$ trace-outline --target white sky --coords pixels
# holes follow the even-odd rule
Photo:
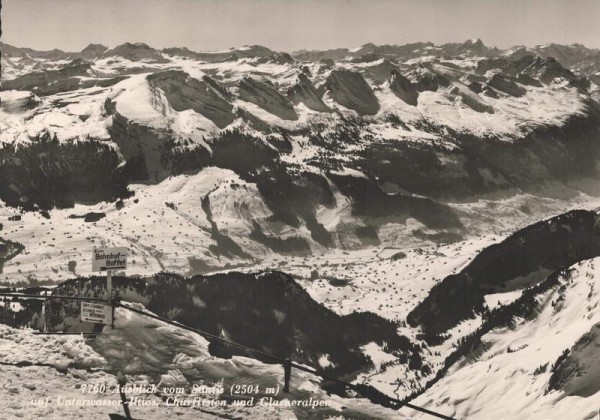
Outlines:
[[[507,47],[519,44],[532,45],[554,42],[568,44],[577,42],[593,48],[600,48],[600,0],[2,0],[2,41],[14,45],[42,49],[80,50],[92,42],[113,46],[125,42],[144,42],[156,48],[183,46],[196,50],[217,50],[250,44],[260,44],[276,50],[319,49],[360,46],[368,42],[379,44],[402,44],[419,41],[431,41],[437,44],[447,42],[461,42],[467,39],[479,37],[489,46]]]

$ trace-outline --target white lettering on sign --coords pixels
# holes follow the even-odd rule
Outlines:
[[[81,301],[81,320],[85,322],[90,322],[106,324],[106,325],[110,323],[110,319],[112,314],[112,310],[111,306],[100,304]]]
[[[92,257],[92,271],[98,271],[122,269],[127,269],[127,261],[128,249],[124,247],[113,247],[111,248],[103,248],[94,250]]]

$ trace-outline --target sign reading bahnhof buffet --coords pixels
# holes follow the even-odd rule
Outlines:
[[[111,248],[101,248],[93,251],[92,262],[92,271],[100,271],[122,269],[127,269],[127,259],[128,249],[124,247],[113,247]]]

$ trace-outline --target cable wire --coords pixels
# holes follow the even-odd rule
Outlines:
[[[184,325],[149,312],[140,310],[117,301],[116,306],[121,307],[144,316],[152,318],[197,334],[209,339],[216,340],[235,347],[253,352],[274,361],[281,363],[285,363],[285,359],[239,343],[231,341],[213,334]],[[342,384],[359,393],[364,396],[364,390],[361,390],[361,385],[353,384],[323,373],[314,368],[305,366],[292,361],[292,367],[320,377],[324,379]],[[439,418],[447,420],[457,420],[452,417],[447,416],[406,402],[403,402],[398,399],[390,397],[378,391],[378,397],[388,399],[390,407],[394,406],[398,409],[404,406],[424,413]]]

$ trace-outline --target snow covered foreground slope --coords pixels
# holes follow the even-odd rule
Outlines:
[[[558,285],[538,296],[539,312],[531,319],[517,319],[514,327],[494,330],[484,335],[480,347],[450,369],[446,376],[412,402],[434,409],[453,407],[453,417],[464,419],[590,419],[596,419],[600,408],[600,382],[598,378],[598,348],[597,329],[600,324],[600,294],[598,284],[600,276],[600,259],[596,258],[578,263],[566,271],[559,279]],[[565,374],[555,373],[565,371],[564,351],[572,352],[567,358],[575,369]],[[417,413],[413,413],[414,418],[425,418]]]
[[[259,407],[239,407],[218,403],[229,398],[232,385],[257,385],[261,391],[252,393],[258,400],[265,396],[264,387],[282,387],[283,370],[281,366],[263,364],[255,360],[236,356],[229,360],[212,357],[208,352],[208,342],[197,335],[134,313],[119,307],[116,311],[115,329],[108,327],[95,338],[85,339],[79,336],[63,336],[35,335],[32,330],[15,329],[0,324],[0,404],[3,419],[30,418],[44,418],[53,419],[83,417],[91,419],[106,419],[110,413],[123,413],[119,394],[116,388],[119,372],[127,377],[127,386],[138,386],[151,391],[127,392],[128,399],[137,398],[131,402],[130,410],[134,418],[156,419],[175,416],[182,419],[223,417],[256,419],[335,418],[342,414],[351,418],[377,418],[386,419],[405,418],[402,414],[380,407],[362,399],[345,399],[325,394],[318,386],[319,378],[295,370],[292,375],[290,395],[280,392],[274,398],[279,404],[264,404]],[[327,406],[315,407],[289,407],[284,400],[310,401],[311,396],[313,401],[328,401]],[[176,396],[180,400],[197,401],[194,407],[174,404]]]

